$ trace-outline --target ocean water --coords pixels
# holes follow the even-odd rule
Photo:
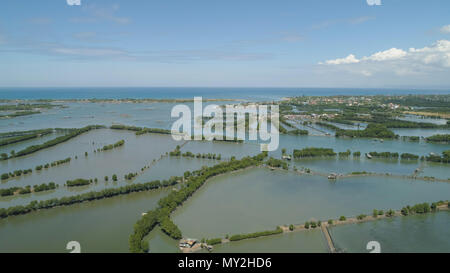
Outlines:
[[[201,96],[205,98],[226,98],[243,99],[255,101],[277,100],[289,96],[322,96],[345,95],[396,95],[419,94],[450,94],[450,90],[399,89],[339,88],[251,88],[195,87],[109,87],[59,88],[55,87],[25,88],[10,88],[2,87],[0,90],[0,99],[68,99],[107,98],[119,99],[120,98],[159,98],[163,99],[178,98],[191,98],[194,96]]]

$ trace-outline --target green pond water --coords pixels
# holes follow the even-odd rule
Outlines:
[[[352,216],[363,213],[370,214],[374,208],[386,210],[391,208],[398,209],[404,205],[450,199],[450,183],[442,182],[426,182],[418,180],[404,179],[383,176],[377,177],[356,177],[341,179],[333,182],[324,177],[305,175],[301,176],[294,173],[281,171],[271,171],[264,168],[256,168],[236,173],[229,174],[214,178],[209,181],[201,188],[173,214],[173,219],[187,237],[202,238],[212,238],[220,236],[274,229],[277,225],[302,223],[312,219],[319,219],[323,221],[331,218],[336,219],[341,215]]]
[[[366,245],[370,241],[376,241],[380,243],[381,248],[381,252],[387,253],[430,252],[435,253],[439,252],[450,253],[450,212],[446,211],[423,215],[417,215],[405,217],[397,217],[393,218],[342,226],[337,226],[329,229],[336,247],[347,252],[354,252],[367,253]]]
[[[136,193],[102,200],[55,208],[0,220],[0,252],[69,252],[66,248],[66,244],[70,241],[78,241],[81,245],[81,252],[128,252],[128,239],[133,230],[133,226],[143,213],[157,206],[158,200],[167,195],[170,189]]]

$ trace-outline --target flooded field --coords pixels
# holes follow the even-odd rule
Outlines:
[[[354,252],[367,253],[366,245],[370,241],[375,241],[379,242],[383,253],[405,253],[424,252],[437,253],[441,252],[446,253],[450,252],[450,229],[448,228],[450,224],[450,212],[446,211],[424,215],[417,215],[405,217],[400,217],[356,224],[332,227],[330,231],[333,237],[336,247],[346,252]]]
[[[135,193],[97,201],[35,212],[27,215],[17,216],[0,220],[0,252],[69,252],[66,248],[66,244],[70,241],[78,241],[81,245],[81,252],[128,252],[128,239],[133,229],[134,223],[140,218],[142,213],[155,207],[159,199],[167,195],[170,189],[151,192]]]
[[[204,238],[212,238],[241,233],[246,233],[273,229],[278,225],[300,224],[313,219],[325,221],[329,219],[337,219],[340,215],[353,216],[363,213],[370,214],[373,209],[399,209],[405,205],[442,200],[447,200],[450,195],[450,183],[442,182],[428,182],[416,180],[387,177],[354,177],[330,181],[325,177],[302,175],[281,171],[272,171],[268,169],[255,168],[237,173],[214,178],[199,190],[181,207],[173,215],[173,219],[187,237]]]
[[[310,136],[280,135],[279,148],[268,155],[279,159],[283,148],[290,154],[296,149],[311,147],[333,148],[335,152],[360,151],[362,157],[296,159],[289,161],[290,171],[274,171],[260,167],[212,178],[172,214],[172,218],[182,232],[183,237],[208,238],[273,229],[278,225],[301,224],[305,221],[335,219],[341,215],[352,216],[362,213],[370,214],[373,209],[400,209],[403,205],[450,199],[450,183],[405,178],[414,174],[420,177],[450,179],[450,169],[447,164],[418,161],[380,159],[367,159],[364,154],[372,151],[411,152],[423,156],[433,153],[439,154],[448,149],[449,145],[398,140],[383,140],[364,138],[336,138],[325,134],[329,129],[316,126],[306,126],[299,122],[292,122],[297,128],[310,131]],[[156,134],[137,135],[132,131],[113,130],[104,128],[89,131],[65,142],[25,156],[0,161],[0,174],[16,170],[33,169],[32,173],[4,180],[0,184],[0,189],[30,186],[53,182],[59,185],[57,189],[37,193],[0,197],[0,208],[29,204],[33,200],[45,200],[138,183],[167,179],[235,158],[239,159],[260,153],[260,144],[254,141],[241,143],[214,141],[174,141],[170,135]],[[69,241],[80,241],[83,252],[128,252],[128,236],[142,213],[156,207],[158,200],[172,189],[132,194],[91,202],[44,210],[0,220],[0,252],[68,252],[64,245]],[[77,128],[92,124],[110,125],[121,124],[169,129],[172,122],[170,110],[174,103],[97,103],[65,102],[66,109],[47,109],[40,114],[0,120],[0,132],[49,128]],[[322,232],[318,229],[305,232],[297,232],[222,244],[214,247],[214,252],[328,252]],[[350,234],[358,234],[362,241],[374,234],[381,240],[387,240],[380,231],[422,225],[431,228],[447,219],[440,213],[423,220],[396,219],[332,228],[332,234],[338,246],[351,252],[366,252]],[[150,242],[150,252],[179,252],[178,242],[156,228],[143,239]],[[33,145],[38,145],[66,133],[58,132],[33,139],[0,147],[0,152],[19,151]],[[179,144],[182,152],[221,155],[221,160],[168,155]],[[423,129],[401,129],[393,131],[402,135],[417,135],[425,137],[440,131]],[[333,173],[347,175],[353,172],[367,172],[377,174],[372,176],[340,177],[335,181],[328,180],[326,174]],[[88,186],[70,187],[65,186],[66,181],[79,178],[97,180]],[[419,250],[409,245],[383,243],[387,251],[398,252],[410,247],[412,251]],[[34,167],[62,159],[72,157],[70,162],[37,171]],[[98,149],[123,139],[125,145],[107,151],[93,152]],[[298,174],[292,171],[294,167],[299,170],[309,169],[321,175]],[[127,180],[123,175],[136,172],[137,177]],[[449,242],[445,242],[436,249],[446,251]],[[342,128],[351,129],[355,126],[338,124]],[[112,181],[112,174],[117,174],[118,181]]]

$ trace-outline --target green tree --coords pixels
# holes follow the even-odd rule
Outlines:
[[[374,209],[373,211],[373,215],[371,215],[375,218],[379,217],[378,216],[378,212],[377,209]]]

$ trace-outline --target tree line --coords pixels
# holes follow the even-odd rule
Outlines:
[[[113,125],[109,128],[111,129],[120,130],[125,130],[134,131],[136,135],[140,135],[148,133],[168,134],[171,134],[171,131],[166,129],[153,128],[139,127],[135,126],[119,125]]]
[[[57,185],[53,182],[48,183],[50,184],[46,184],[44,183],[39,185],[31,186],[30,185],[23,187],[13,187],[4,189],[0,189],[0,196],[4,197],[5,196],[11,196],[15,194],[16,192],[21,195],[23,194],[27,194],[33,192],[39,192],[52,190],[57,188]]]
[[[48,209],[60,206],[67,206],[79,203],[104,199],[105,198],[109,198],[120,195],[123,195],[135,192],[147,191],[170,186],[175,185],[181,178],[176,179],[159,181],[161,180],[157,180],[150,182],[128,185],[116,188],[110,188],[99,191],[93,191],[77,195],[38,201],[33,201],[24,206],[20,205],[7,208],[0,208],[0,218],[4,218],[12,216],[25,214],[43,209]]]
[[[194,171],[191,174],[184,185],[177,191],[173,191],[167,196],[159,200],[157,209],[148,212],[135,224],[133,233],[130,235],[129,242],[129,247],[131,252],[135,253],[148,251],[148,242],[142,242],[143,238],[158,224],[160,224],[164,220],[165,227],[168,227],[163,231],[174,239],[180,238],[182,233],[177,233],[179,229],[174,227],[167,219],[170,219],[170,214],[204,184],[208,179],[217,175],[234,171],[261,164],[267,156],[267,152],[264,152],[254,157],[245,157],[240,160],[231,159],[230,161],[220,163],[211,167],[204,166],[202,169]]]
[[[320,148],[312,147],[308,147],[300,150],[295,149],[293,150],[293,154],[294,158],[314,157],[332,156],[336,156],[336,154],[332,148]]]
[[[0,180],[6,180],[10,178],[16,177],[20,177],[23,173],[25,175],[31,173],[32,173],[33,170],[31,169],[26,169],[22,170],[16,170],[12,172],[7,173],[3,173],[0,178],[2,179]]]
[[[30,154],[46,148],[51,147],[56,145],[67,141],[79,135],[94,129],[104,128],[103,126],[99,125],[89,125],[91,126],[87,126],[80,129],[74,129],[72,130],[67,134],[63,136],[57,137],[42,144],[30,146],[22,150],[11,155],[11,156],[7,158],[5,159],[16,157],[18,157]]]
[[[438,134],[426,138],[426,141],[430,142],[441,143],[450,143],[450,134]]]
[[[281,227],[277,226],[278,227],[274,230],[270,230],[258,232],[251,233],[245,234],[239,234],[233,235],[228,239],[231,241],[237,241],[247,239],[255,238],[264,236],[268,236],[272,235],[279,234],[283,233],[283,229]]]
[[[30,134],[23,135],[12,137],[2,140],[0,140],[0,146],[3,146],[20,142],[35,138],[48,134],[53,133],[53,129],[44,129],[42,130],[38,130],[34,131]]]

